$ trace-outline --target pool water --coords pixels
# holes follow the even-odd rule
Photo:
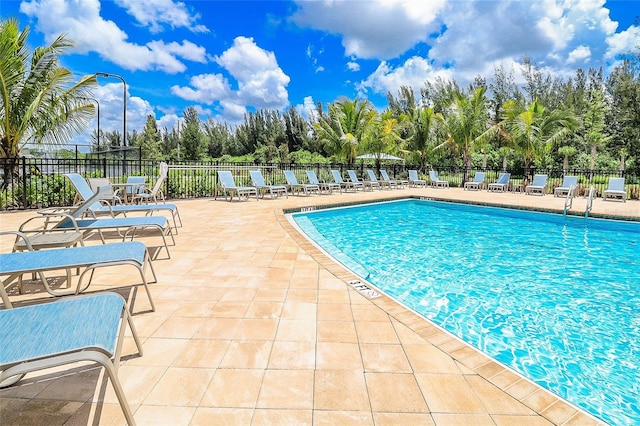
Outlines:
[[[566,217],[560,215],[414,199],[295,214],[293,218],[303,232],[337,260],[388,295],[441,326],[500,362],[604,421],[614,425],[640,424],[640,223]]]

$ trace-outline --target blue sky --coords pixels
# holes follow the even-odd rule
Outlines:
[[[62,63],[78,77],[102,71],[122,76],[127,84],[127,131],[142,130],[148,114],[155,115],[160,127],[173,128],[181,118],[183,109],[193,105],[205,120],[209,117],[233,124],[241,121],[245,112],[263,108],[283,110],[293,105],[306,117],[319,100],[325,105],[341,96],[366,98],[382,109],[386,104],[386,92],[396,93],[400,85],[410,85],[417,91],[425,81],[441,77],[466,84],[479,74],[491,80],[496,66],[513,67],[516,78],[521,78],[518,63],[525,54],[537,65],[554,75],[571,77],[577,68],[603,67],[606,74],[616,63],[618,54],[639,49],[640,31],[637,20],[640,15],[640,0],[342,0],[300,1],[48,0],[1,0],[0,9],[1,18],[17,17],[21,26],[31,26],[31,47],[47,44],[63,32],[76,43],[72,53],[62,57]],[[122,130],[122,84],[119,79],[98,77],[100,86],[93,91],[101,106],[101,130]],[[75,142],[86,143],[95,125]]]

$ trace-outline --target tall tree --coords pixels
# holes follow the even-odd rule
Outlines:
[[[317,132],[317,137],[329,147],[329,151],[338,156],[346,160],[348,164],[353,164],[358,153],[359,145],[377,113],[369,101],[363,101],[356,98],[352,101],[345,98],[329,105],[326,115],[320,108],[318,111],[318,120],[314,125]]]
[[[30,31],[28,26],[20,31],[17,19],[8,19],[0,22],[0,158],[16,159],[20,154],[21,148],[26,144],[62,145],[70,141],[74,135],[85,130],[95,112],[94,105],[86,99],[91,95],[90,89],[96,85],[96,75],[83,76],[77,82],[69,69],[60,66],[58,56],[73,46],[73,42],[62,35],[58,37],[48,46],[38,47],[31,53],[28,48],[27,39]],[[7,161],[5,171],[5,185],[13,176],[13,162]]]
[[[577,128],[581,124],[572,112],[563,110],[548,110],[536,100],[526,106],[522,105],[515,101],[510,100],[506,102],[503,108],[504,117],[500,124],[500,128],[507,136],[517,153],[521,155],[524,161],[525,173],[525,179],[529,178],[534,160],[549,152],[552,146]]]
[[[471,151],[483,139],[489,137],[488,114],[486,91],[485,87],[480,87],[467,94],[458,90],[451,92],[450,98],[446,101],[443,113],[444,119],[444,130],[446,135],[445,144],[454,152],[461,155],[464,170],[463,183],[467,180],[468,171],[471,165]]]
[[[399,118],[394,117],[391,111],[385,111],[372,121],[369,131],[364,134],[363,149],[366,153],[374,154],[375,160],[375,167],[378,172],[381,167],[381,161],[383,154],[394,154],[398,152],[400,145],[403,141],[400,135],[402,127],[401,121],[404,119],[404,114]]]
[[[161,148],[161,137],[157,127],[157,125],[154,115],[149,114],[142,132],[135,142],[134,146],[139,146],[141,150],[141,156],[143,159],[156,160],[160,159],[162,155]]]
[[[184,156],[183,160],[189,160],[193,161],[200,160],[204,157],[206,150],[202,129],[202,123],[195,108],[189,107],[183,111],[184,123],[184,128],[180,137],[180,143]]]
[[[420,165],[420,170],[425,170],[431,158],[432,153],[438,148],[438,131],[443,122],[443,118],[442,114],[434,112],[433,109],[427,106],[422,107],[414,110],[406,119],[407,137],[407,145],[404,152],[408,153],[416,159]]]

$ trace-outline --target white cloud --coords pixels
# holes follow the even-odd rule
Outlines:
[[[438,29],[439,25],[436,21],[437,13],[444,7],[446,0],[432,0],[428,1],[412,0],[378,0],[357,2],[341,0],[321,1],[307,1],[297,0],[298,9],[290,19],[301,27],[308,27],[342,36],[342,42],[347,57],[351,55],[361,58],[378,58],[382,59],[395,57],[409,49],[419,42],[427,40],[430,32]]]
[[[252,38],[240,37],[235,38],[233,46],[214,59],[218,64],[227,70],[230,75],[237,83],[238,89],[234,91],[229,82],[222,74],[205,74],[192,77],[189,86],[185,87],[175,86],[171,88],[172,93],[184,99],[200,102],[208,105],[219,104],[223,110],[223,116],[233,121],[243,116],[249,106],[259,109],[282,109],[289,105],[287,87],[290,79],[279,66],[273,52],[267,51],[256,45]]]
[[[314,101],[312,96],[307,96],[303,98],[303,103],[295,105],[295,109],[307,120],[311,119],[316,116],[316,105]]]
[[[604,58],[611,59],[620,54],[625,54],[637,50],[640,43],[640,27],[636,26],[632,26],[625,30],[618,33],[612,34],[606,39],[607,49]]]
[[[100,15],[100,4],[98,0],[84,0],[80,1],[64,0],[32,0],[21,2],[20,11],[30,17],[37,18],[36,29],[44,34],[46,42],[50,43],[62,33],[66,33],[75,42],[74,51],[80,54],[95,52],[104,59],[128,70],[158,70],[170,73],[182,72],[187,68],[182,60],[206,63],[206,52],[204,48],[187,41],[166,43],[162,41],[150,41],[145,45],[135,44],[127,41],[128,36],[115,22],[103,19]]]
[[[168,0],[116,0],[116,4],[126,9],[128,13],[134,17],[141,25],[149,27],[149,31],[153,33],[157,33],[164,30],[164,23],[173,28],[183,27],[195,32],[206,32],[210,31],[204,26],[196,23],[200,18],[199,14],[190,14],[185,3]]]
[[[578,46],[577,48],[570,52],[568,56],[567,63],[571,64],[580,62],[584,62],[591,57],[591,49],[587,46]]]
[[[218,100],[226,98],[231,95],[231,89],[227,79],[220,74],[203,74],[195,76],[190,79],[190,87],[183,87],[175,85],[171,87],[171,92],[175,95],[187,100],[200,102],[211,105]]]
[[[410,86],[417,91],[422,87],[425,81],[437,78],[452,79],[452,70],[448,70],[439,68],[433,68],[424,58],[418,57],[412,57],[401,66],[394,68],[384,61],[377,68],[367,79],[357,84],[357,88],[361,93],[365,93],[370,90],[375,93],[384,94],[388,92],[395,94],[402,85]]]
[[[318,66],[315,70],[316,73],[319,73],[325,71],[325,68],[322,66]]]
[[[360,66],[357,62],[353,61],[349,61],[348,63],[347,61],[347,68],[351,71],[356,72],[360,70]]]

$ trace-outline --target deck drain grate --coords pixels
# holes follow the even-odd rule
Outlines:
[[[381,296],[381,294],[374,290],[370,288],[370,287],[358,280],[352,280],[347,283],[352,286],[358,291],[365,296],[371,299],[376,298]]]

